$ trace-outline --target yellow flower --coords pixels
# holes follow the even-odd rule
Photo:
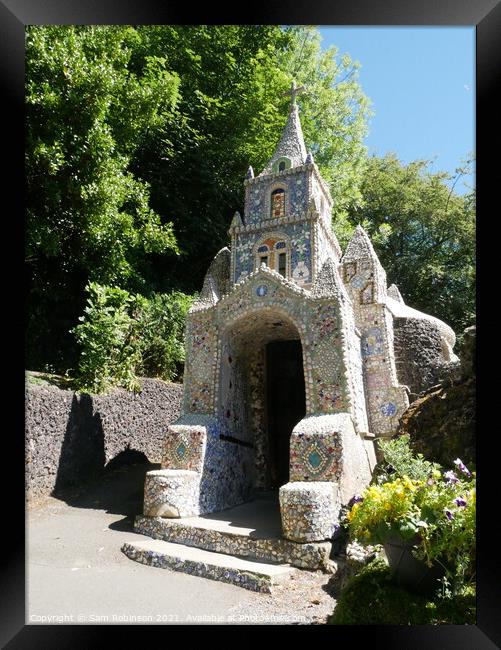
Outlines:
[[[417,487],[419,484],[419,482],[411,480],[409,477],[405,476],[403,480],[403,482],[406,488],[412,492],[416,491]]]

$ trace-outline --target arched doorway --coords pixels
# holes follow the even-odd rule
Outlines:
[[[277,488],[289,481],[289,440],[294,427],[306,414],[305,385],[301,336],[295,324],[287,314],[276,308],[265,308],[241,317],[227,326],[221,338],[220,351],[219,416],[227,428],[227,436],[234,439],[235,443],[251,446],[254,452],[254,466],[251,481],[254,488],[263,489]]]

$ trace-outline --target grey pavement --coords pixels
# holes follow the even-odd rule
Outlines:
[[[165,569],[146,566],[129,559],[119,550],[124,541],[148,539],[132,531],[133,515],[141,511],[142,491],[146,466],[129,466],[111,474],[91,489],[65,500],[50,498],[43,504],[27,510],[26,527],[27,548],[26,623],[69,624],[119,624],[132,623],[159,624],[234,623],[245,622],[246,611],[250,616],[265,596],[238,587]]]
[[[248,604],[250,613],[254,602],[262,596],[234,586],[165,569],[159,569],[142,565],[127,558],[119,549],[125,540],[148,539],[132,531],[133,515],[138,512],[141,499],[144,467],[131,466],[115,473],[92,490],[67,502],[50,497],[44,505],[27,510],[26,529],[27,551],[26,623],[107,623],[163,623],[232,622],[230,618],[232,609]]]

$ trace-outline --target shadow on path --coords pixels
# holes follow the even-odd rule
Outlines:
[[[72,507],[102,510],[112,514],[123,514],[125,519],[110,525],[114,530],[132,530],[132,526],[135,515],[142,513],[143,505],[145,476],[148,471],[159,469],[161,465],[148,462],[144,454],[135,450],[128,449],[117,455],[94,479],[76,486],[55,491],[53,496]]]
[[[100,414],[94,412],[92,396],[84,393],[74,395],[59,458],[55,486],[51,496],[74,508],[86,508],[105,511],[112,514],[121,514],[126,517],[112,526],[118,530],[132,530],[134,515],[142,513],[145,476],[148,471],[161,468],[159,464],[150,463],[144,453],[128,448],[122,451],[105,466],[104,432]]]

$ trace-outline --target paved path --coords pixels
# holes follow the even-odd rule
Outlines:
[[[235,586],[168,570],[149,567],[130,560],[119,550],[123,541],[146,539],[132,531],[133,514],[141,511],[142,489],[145,471],[150,468],[143,466],[132,466],[115,472],[83,495],[66,498],[66,502],[52,498],[27,511],[27,623],[104,624],[144,623],[148,624],[245,623],[311,623],[331,612],[336,601],[321,587],[328,583],[328,576],[309,572],[298,572],[303,575],[292,584],[271,596],[251,592]]]

